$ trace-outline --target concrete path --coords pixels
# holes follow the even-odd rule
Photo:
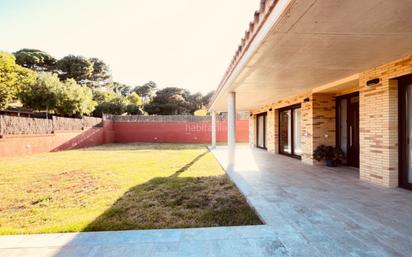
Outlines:
[[[141,256],[192,256],[196,257],[209,256],[235,257],[242,256],[411,256],[412,248],[412,192],[400,189],[385,189],[357,180],[357,170],[345,168],[330,169],[322,167],[311,167],[291,158],[270,154],[262,150],[253,150],[240,145],[237,150],[237,166],[227,172],[267,225],[253,226],[133,231],[75,233],[32,235],[0,236],[0,257],[11,257],[52,257],[74,256],[78,257]],[[226,147],[218,147],[213,152],[224,168],[226,165]]]
[[[287,251],[279,240],[275,240],[276,236],[273,230],[268,226],[260,226],[224,227],[212,228],[180,229],[129,231],[103,232],[70,233],[54,234],[10,236],[0,237],[0,256],[6,257],[95,257],[136,256],[140,257],[171,256],[191,256],[195,257],[210,256],[287,256],[281,254]]]

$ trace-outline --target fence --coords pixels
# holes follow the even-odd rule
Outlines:
[[[100,118],[88,117],[84,117],[80,119],[72,118],[61,117],[53,116],[52,121],[53,119],[53,130],[83,130],[84,128],[102,126],[102,119]]]
[[[40,134],[50,134],[58,130],[84,130],[85,128],[96,127],[102,127],[102,118],[84,117],[80,119],[72,118],[67,118],[54,116],[50,119],[31,118],[14,116],[0,115],[0,135],[17,135]]]
[[[114,122],[155,122],[159,123],[168,122],[211,122],[211,116],[204,116],[182,115],[152,115],[148,116],[140,115],[124,115],[126,116],[118,115],[113,115],[105,114],[104,119],[113,121]],[[245,112],[237,113],[236,120],[248,120],[249,114]],[[227,116],[226,112],[216,116],[216,121],[223,121],[227,120]]]
[[[0,135],[11,135],[34,134],[49,134],[53,132],[53,127],[52,120],[47,119],[29,118],[25,117],[9,116],[2,115],[0,118]]]

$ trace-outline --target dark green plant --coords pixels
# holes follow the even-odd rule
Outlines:
[[[331,146],[320,145],[314,150],[313,154],[313,158],[318,161],[324,160],[328,160],[339,161],[344,160],[344,154],[342,150],[340,148]]]

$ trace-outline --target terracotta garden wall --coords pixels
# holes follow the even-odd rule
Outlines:
[[[78,119],[55,117],[51,119],[41,119],[18,117],[0,116],[0,157],[11,157],[39,153],[75,149],[111,143],[135,143],[139,142],[168,143],[211,143],[211,117],[181,116],[107,116],[103,119],[90,118]],[[239,115],[237,122],[237,133],[236,137],[238,142],[249,142],[249,127],[247,115]],[[217,142],[227,142],[227,124],[225,116],[217,116]]]

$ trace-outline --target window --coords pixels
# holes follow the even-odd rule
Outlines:
[[[266,149],[266,119],[267,113],[257,114],[257,147],[260,148]]]
[[[293,157],[299,158],[302,153],[301,142],[301,108],[300,104],[298,105],[294,105],[289,107],[283,108],[279,110],[279,152],[282,154],[289,155]]]

